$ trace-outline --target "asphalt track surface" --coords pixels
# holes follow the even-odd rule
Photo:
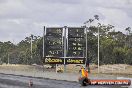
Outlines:
[[[64,81],[56,80],[41,78],[37,78],[26,76],[18,75],[20,76],[15,75],[7,74],[9,75],[1,73],[0,74],[0,88],[30,88],[29,85],[28,82],[29,84],[29,80],[32,80],[33,82],[33,87],[30,87],[33,88],[120,88],[122,87],[107,86],[89,86],[83,87],[77,82]],[[126,87],[125,87],[123,88],[128,88]]]

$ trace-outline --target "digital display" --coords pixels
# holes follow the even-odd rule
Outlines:
[[[84,28],[72,27],[70,28],[69,26],[68,31],[68,52],[67,56],[75,57],[79,56],[77,57],[83,57],[84,56],[85,44],[85,35],[84,30],[85,32]]]
[[[53,27],[49,28],[46,28],[45,44],[45,56],[51,56],[58,57],[62,57],[63,55],[63,36],[62,38],[63,34],[63,28],[62,27],[58,28],[60,27],[57,28]]]

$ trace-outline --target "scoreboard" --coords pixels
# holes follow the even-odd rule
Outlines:
[[[44,44],[44,63],[51,64],[84,64],[85,62],[85,53],[84,55],[85,49],[85,28],[81,27],[47,27],[46,29],[45,27]]]

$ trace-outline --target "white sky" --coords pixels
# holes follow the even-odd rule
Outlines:
[[[24,39],[25,37],[30,35],[31,34],[42,36],[42,32],[43,28],[44,25],[49,26],[82,26],[84,22],[90,18],[93,18],[94,15],[99,15],[101,23],[114,25],[120,31],[124,31],[124,30],[127,26],[132,27],[132,0],[0,0],[0,41],[9,41],[17,43]]]

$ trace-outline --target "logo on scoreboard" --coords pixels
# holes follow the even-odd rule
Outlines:
[[[64,62],[65,61],[61,58],[49,57],[45,57],[44,59],[44,63],[49,64],[63,64]]]

